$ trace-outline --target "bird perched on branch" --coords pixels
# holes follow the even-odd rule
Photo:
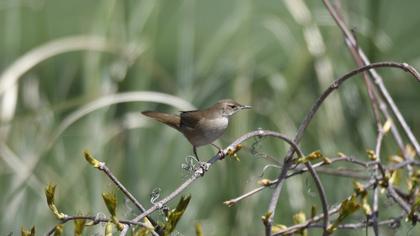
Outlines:
[[[228,126],[229,118],[235,113],[244,109],[250,109],[252,106],[242,105],[230,99],[225,99],[219,101],[211,107],[201,110],[187,111],[183,111],[178,115],[177,115],[154,111],[143,111],[142,114],[146,116],[150,117],[175,129],[182,133],[188,140],[192,144],[195,157],[199,161],[197,153],[197,147],[210,144],[214,146],[220,150],[221,149],[212,143],[222,135]]]

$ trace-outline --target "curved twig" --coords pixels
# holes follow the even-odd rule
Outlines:
[[[140,212],[144,212],[145,210],[144,206],[134,197],[132,193],[128,191],[126,187],[117,179],[108,167],[104,162],[100,162],[98,168],[100,170],[106,174],[109,178],[123,193],[138,209]],[[152,223],[152,224],[156,225],[156,223],[152,220],[154,219],[149,219]]]
[[[328,96],[334,91],[345,81],[362,72],[370,70],[374,68],[388,67],[392,67],[401,69],[411,74],[418,81],[420,81],[420,77],[418,72],[411,66],[405,63],[391,62],[377,62],[353,70],[349,72],[333,82],[318,98],[312,106],[310,110],[299,127],[299,128],[294,139],[295,143],[299,143],[302,137],[304,132],[309,125],[311,121],[321,105]],[[281,171],[278,177],[278,181],[276,186],[272,194],[272,197],[269,205],[268,212],[270,212],[274,215],[276,206],[279,198],[282,187],[282,183],[286,175],[287,171],[291,164],[286,161],[290,159],[294,152],[295,151],[290,148],[285,158],[285,162]],[[268,220],[269,224],[265,227],[271,228],[269,230],[265,229],[267,234],[267,231],[271,232],[272,216]]]
[[[88,220],[92,221],[92,224],[105,223],[109,222],[112,220],[108,218],[99,218],[95,216],[68,216],[60,220],[60,224],[62,224],[66,223],[70,221],[79,220]],[[138,222],[126,220],[119,220],[119,222],[125,225],[138,225],[146,228],[150,228],[150,226],[145,224],[141,222]],[[49,236],[54,234],[56,229],[56,226],[55,226],[49,230],[46,234],[46,236]]]
[[[231,144],[227,147],[219,152],[208,161],[202,165],[194,172],[192,176],[183,183],[166,197],[158,202],[154,205],[141,214],[134,218],[132,221],[139,221],[162,207],[177,196],[193,183],[195,180],[204,175],[207,170],[216,162],[224,158],[228,155],[232,155],[237,152],[240,148],[240,144],[250,138],[255,137],[259,137],[270,136],[278,138],[283,140],[289,144],[292,148],[300,156],[304,156],[300,149],[292,140],[288,138],[284,135],[273,131],[265,130],[256,130],[243,135],[237,139]]]
[[[267,184],[255,188],[235,198],[230,199],[224,202],[227,206],[232,206],[236,204],[240,201],[253,195],[276,184],[278,179],[271,181]],[[323,174],[323,173],[328,174],[338,175],[342,176],[355,178],[366,179],[366,180],[371,179],[367,176],[357,175],[354,173],[341,173],[344,171],[340,170],[337,173],[326,171],[328,169],[320,169],[327,163],[323,162],[319,162],[311,166],[314,168],[316,168],[317,172]],[[367,164],[363,162],[356,160],[351,157],[344,156],[346,157],[341,157],[330,159],[331,163],[329,165],[336,162],[341,161],[347,161],[361,166],[367,168]],[[309,168],[301,168],[291,173],[287,174],[286,179],[290,178],[297,175],[307,172]]]
[[[395,202],[400,205],[401,208],[408,214],[410,213],[411,209],[410,205],[406,202],[396,193],[394,188],[393,188],[392,184],[389,184],[387,188],[387,191],[388,193]]]
[[[283,140],[290,144],[299,157],[304,157],[303,153],[299,148],[296,143],[279,133],[271,131],[263,130],[259,130],[246,134],[233,143],[229,147],[234,147],[241,143],[245,140],[251,137],[256,136],[272,136]],[[322,208],[324,213],[324,232],[326,232],[328,225],[328,206],[325,191],[319,178],[316,172],[312,167],[311,163],[306,161],[305,166],[307,167],[315,182],[320,195]],[[287,165],[283,165],[282,172],[286,175],[290,165],[292,162],[290,157],[287,161],[286,159]],[[271,234],[271,228],[269,232],[266,231],[266,235],[267,233]],[[273,214],[275,212],[267,211]],[[257,135],[254,133],[257,132]]]
[[[339,229],[348,229],[352,230],[357,229],[369,227],[373,227],[373,222],[369,221],[368,222],[364,221],[362,222],[357,223],[341,224],[337,225],[338,230]],[[384,220],[377,222],[378,226],[387,226],[387,225],[392,228],[396,226],[394,225],[399,225],[404,217],[403,216],[399,216],[399,217],[392,218],[385,220]],[[320,224],[311,224],[306,226],[302,225],[294,225],[298,227],[293,228],[291,227],[286,230],[296,232],[304,228],[321,228],[324,226]],[[288,235],[291,233],[287,233],[283,231],[280,233],[273,234],[276,235]]]
[[[274,234],[273,235],[273,236],[286,235],[292,234],[297,232],[300,230],[304,229],[309,228],[319,221],[324,217],[324,213],[312,217],[311,219],[306,220],[306,222],[298,224],[293,225],[281,231]],[[333,215],[337,214],[340,210],[341,206],[341,202],[330,209],[328,212],[329,215]],[[371,181],[369,182],[362,187],[366,189],[370,188],[376,184],[376,181]],[[323,227],[323,226],[324,225],[320,226]]]
[[[403,70],[409,73],[420,83],[420,78],[419,74],[416,69],[409,65],[405,63],[393,62],[378,62],[374,63],[360,67],[349,72],[333,82],[323,93],[316,101],[300,126],[296,135],[295,140],[299,142],[301,139],[305,130],[322,103],[334,90],[338,89],[341,84],[348,79],[362,72],[370,70],[374,68],[380,68],[387,67],[398,68]]]
[[[328,235],[328,227],[329,223],[328,204],[326,194],[322,184],[315,170],[310,163],[311,162],[309,162],[305,163],[305,165],[308,169],[310,174],[311,174],[318,189],[321,201],[321,203],[323,210],[324,217],[323,224],[323,235]]]
[[[420,156],[420,145],[398,108],[389,93],[383,82],[383,80],[375,70],[368,71],[369,72],[378,89],[388,105],[402,127],[408,138],[414,147],[418,156]],[[345,41],[348,47],[352,49],[357,49],[356,52],[359,58],[364,65],[369,65],[370,62],[363,50],[357,47],[357,42],[355,38],[347,26],[344,22],[339,16],[336,9],[332,5],[329,0],[322,0],[325,6],[335,22],[340,29],[344,35]],[[420,81],[420,73],[408,64],[404,62],[402,67],[398,67],[411,74]]]

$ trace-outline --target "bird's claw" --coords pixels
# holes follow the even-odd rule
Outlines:
[[[207,172],[210,166],[210,164],[206,162],[201,162],[201,161],[196,165],[196,169],[195,173],[200,174],[198,175],[203,176],[205,172]]]

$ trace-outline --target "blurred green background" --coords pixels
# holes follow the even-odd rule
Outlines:
[[[43,234],[56,223],[47,206],[43,191],[47,183],[57,183],[57,206],[67,214],[108,214],[100,196],[105,191],[116,191],[120,199],[118,211],[121,218],[130,218],[136,213],[104,175],[88,165],[83,159],[82,150],[89,149],[95,157],[106,162],[112,171],[146,207],[151,206],[150,194],[159,187],[161,198],[173,191],[189,174],[180,167],[192,152],[190,144],[177,131],[141,117],[139,111],[147,109],[175,112],[189,106],[180,104],[178,108],[153,102],[151,96],[143,96],[139,102],[122,102],[91,111],[69,125],[63,123],[84,106],[103,97],[113,101],[112,94],[129,92],[154,91],[173,95],[188,101],[196,107],[206,107],[223,98],[233,98],[241,103],[253,105],[255,109],[235,115],[227,133],[219,141],[223,147],[245,132],[261,128],[282,132],[291,137],[314,101],[333,79],[355,68],[341,34],[320,1],[257,1],[245,0],[227,1],[89,0],[0,0],[0,71],[5,72],[25,54],[44,45],[67,48],[53,57],[43,58],[21,76],[17,87],[8,87],[1,96],[0,131],[0,235],[19,235],[21,226],[28,228],[35,224],[38,233]],[[179,235],[194,235],[194,223],[202,223],[205,235],[263,235],[263,227],[260,218],[267,209],[272,190],[266,190],[229,208],[221,203],[256,187],[264,166],[273,163],[262,157],[268,155],[280,160],[288,148],[285,144],[275,140],[249,140],[240,154],[240,162],[229,159],[218,163],[201,179],[184,193],[192,195],[192,201],[177,229]],[[420,69],[419,1],[373,1],[340,1],[344,16],[356,33],[360,44],[373,62],[388,60],[406,62]],[[301,145],[306,153],[320,149],[327,157],[342,152],[367,161],[365,150],[374,147],[376,135],[375,125],[363,80],[359,78],[349,81],[327,100],[306,132]],[[308,214],[313,203],[320,209],[319,200],[311,179],[305,174],[288,180],[281,195],[274,223],[292,224],[292,215],[301,210]],[[419,85],[406,74],[396,69],[381,69],[385,82],[416,136],[420,138]],[[322,175],[330,204],[340,201],[352,192],[351,179]],[[381,195],[381,218],[397,216],[400,212],[392,201]],[[419,231],[404,223],[399,230],[382,229],[383,235],[416,235]],[[399,152],[389,134],[383,146],[383,158]],[[201,159],[209,159],[216,151],[211,147],[201,147],[199,151]],[[263,177],[276,178],[279,169],[269,168]],[[339,235],[359,235],[362,231],[339,231]],[[67,37],[72,40],[51,45],[47,43]],[[364,217],[359,213],[348,222],[362,221]],[[104,231],[101,227],[91,227],[88,234]],[[65,225],[68,234],[72,229],[72,222]],[[164,219],[161,213],[155,213],[156,219]],[[81,50],[72,50],[81,41]],[[37,50],[32,56],[41,56]]]

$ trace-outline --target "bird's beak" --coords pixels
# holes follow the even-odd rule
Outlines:
[[[252,109],[252,106],[247,105],[243,105],[242,104],[241,109]]]

